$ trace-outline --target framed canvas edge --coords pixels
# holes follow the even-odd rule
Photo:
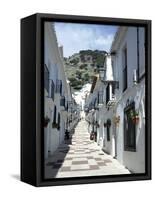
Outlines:
[[[66,185],[85,184],[102,183],[113,182],[128,181],[151,180],[151,97],[150,99],[151,93],[151,20],[128,19],[120,18],[111,18],[87,16],[65,15],[49,14],[37,13],[35,14],[36,18],[36,70],[36,121],[36,186],[51,186]],[[41,130],[43,122],[40,124],[42,118],[40,114],[41,112],[41,92],[40,88],[42,87],[41,82],[42,78],[41,77],[41,73],[42,60],[43,56],[41,53],[41,46],[42,48],[41,39],[42,41],[41,34],[41,24],[43,19],[54,20],[67,21],[89,23],[113,23],[113,22],[120,23],[124,25],[127,24],[128,26],[131,24],[135,24],[135,26],[140,25],[146,26],[147,32],[147,43],[148,47],[147,56],[147,64],[148,68],[145,70],[147,71],[146,75],[146,79],[147,92],[150,96],[146,95],[147,102],[146,103],[147,107],[147,111],[146,113],[150,120],[147,120],[148,123],[146,128],[148,131],[147,143],[148,147],[146,151],[146,173],[144,174],[121,175],[113,176],[87,177],[64,178],[58,179],[43,180],[42,175],[43,172],[42,167],[43,163],[42,156],[43,152],[41,152]]]

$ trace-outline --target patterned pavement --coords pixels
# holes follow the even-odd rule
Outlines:
[[[89,134],[87,131],[87,123],[83,120],[81,121],[80,121],[76,128],[71,140],[66,142],[65,144],[61,144],[57,150],[45,163],[45,178],[58,178],[67,177],[90,176],[105,175],[120,174],[129,174],[130,172],[122,165],[115,159],[114,159],[109,155],[103,152],[99,146],[93,141],[92,142],[89,138]]]

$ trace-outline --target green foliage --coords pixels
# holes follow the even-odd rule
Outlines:
[[[74,65],[77,65],[79,61],[79,58],[75,58],[75,59],[70,60],[70,63]]]
[[[105,55],[105,51],[101,51],[97,50],[93,51],[94,50],[82,50],[79,52],[79,56],[81,60],[81,63],[79,63],[79,59],[78,57],[74,57],[74,55],[69,57],[70,61],[70,63],[67,63],[66,61],[65,71],[67,76],[70,81],[70,84],[72,88],[76,90],[80,90],[84,84],[93,82],[92,81],[92,77],[95,75],[93,74],[98,72],[97,68],[96,70],[96,65],[98,69],[98,67],[103,65],[104,63]],[[91,58],[89,62],[89,64],[87,64],[88,60],[88,56],[91,56]],[[68,60],[65,57],[64,61]],[[86,59],[85,61],[85,57],[87,57]],[[92,59],[92,64],[91,62]]]
[[[83,64],[78,67],[81,69],[87,69],[87,64]]]

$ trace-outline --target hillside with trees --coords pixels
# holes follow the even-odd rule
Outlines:
[[[68,58],[64,58],[65,67],[65,71],[68,79],[70,82],[71,87],[76,91],[76,90],[80,90],[83,86],[84,85],[88,83],[92,83],[92,78],[95,73],[97,73],[99,67],[103,65],[106,51],[92,50],[81,50],[80,52],[73,55]]]

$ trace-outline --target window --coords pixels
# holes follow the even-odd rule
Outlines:
[[[117,88],[117,83],[112,83],[112,95],[115,96],[115,88]]]
[[[108,84],[106,88],[106,104],[109,102],[110,98],[110,84]]]
[[[125,49],[123,51],[123,90],[124,92],[127,88],[127,77],[128,79],[127,74],[127,49],[125,46]]]
[[[54,107],[53,120],[53,124],[57,124],[56,123],[57,110],[56,106],[54,106]]]
[[[110,141],[110,132],[111,120],[109,118],[107,121],[107,141]]]
[[[110,141],[110,128],[111,127],[107,126],[107,141]]]
[[[99,91],[98,94],[98,104],[103,104],[103,91]]]
[[[54,97],[55,89],[55,85],[52,79],[51,88],[51,97],[53,100],[54,102]]]
[[[65,96],[62,96],[60,99],[60,106],[66,107],[65,106]]]
[[[44,66],[44,86],[48,93],[49,93],[49,71],[46,64]]]
[[[62,94],[62,81],[57,79],[56,82],[56,93]]]
[[[60,113],[58,113],[58,126],[57,128],[59,131],[60,127],[60,122],[61,120]]]
[[[135,103],[133,102],[124,109],[124,150],[127,151],[136,151],[136,139],[135,124],[132,119],[131,114],[131,112],[135,110]]]

